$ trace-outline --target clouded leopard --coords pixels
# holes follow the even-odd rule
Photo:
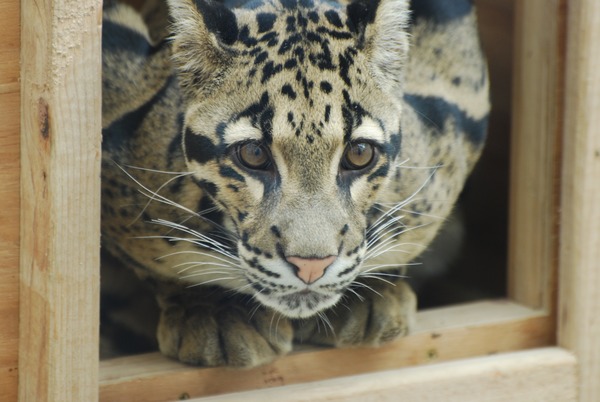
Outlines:
[[[474,10],[469,0],[251,0],[245,1],[169,0],[169,34],[153,31],[141,15],[127,5],[112,3],[105,6],[103,32],[103,128],[102,247],[152,286],[161,311],[156,336],[162,353],[191,364],[246,366],[260,365],[290,351],[294,341],[339,346],[378,345],[409,333],[417,302],[413,293],[403,280],[405,269],[427,246],[450,211],[483,146],[489,109],[487,68],[479,46]]]

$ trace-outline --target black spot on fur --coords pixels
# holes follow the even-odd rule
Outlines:
[[[269,107],[260,115],[259,123],[262,133],[264,139],[267,144],[272,144],[272,133],[273,131],[272,126],[272,122],[274,115],[273,109]]]
[[[321,89],[324,93],[328,94],[332,92],[332,85],[327,81],[321,81],[320,86]]]
[[[343,129],[344,131],[344,140],[346,143],[350,142],[351,137],[354,126],[354,118],[349,108],[345,106],[342,106]]]
[[[245,26],[239,31],[238,40],[240,41],[247,47],[253,47],[257,45],[258,41],[254,38],[250,36],[249,26]]]
[[[284,64],[284,68],[287,70],[293,69],[293,68],[297,67],[297,63],[296,59],[288,59]]]
[[[281,238],[281,234],[278,227],[276,226],[271,226],[270,230],[277,238]]]
[[[379,7],[380,0],[356,0],[347,6],[347,17],[348,15],[347,23],[348,29],[358,37],[360,42],[362,42],[364,38],[364,34],[367,26],[368,25],[374,22],[378,5]]]
[[[284,84],[281,90],[282,94],[286,95],[287,96],[291,99],[293,100],[296,99],[297,95],[295,91],[293,89],[291,85],[287,84]]]
[[[195,4],[203,17],[205,25],[209,31],[213,33],[224,43],[228,45],[232,45],[237,40],[239,35],[236,16],[233,12],[222,4],[217,2],[208,3],[203,0],[196,0]]]
[[[342,277],[351,273],[357,268],[358,264],[357,262],[346,269],[342,271],[338,274],[338,278],[341,277]],[[350,252],[346,254],[349,256],[350,256],[354,253]]]
[[[345,224],[340,232],[340,235],[343,236],[347,233],[349,229],[349,225],[347,224]]]
[[[295,32],[296,30],[296,20],[294,16],[288,16],[286,19],[286,31],[289,32]]]
[[[282,64],[279,64],[275,65],[273,61],[269,61],[263,68],[262,72],[263,74],[261,79],[261,83],[264,83],[271,79],[273,76],[281,72],[283,67]]]
[[[280,278],[281,276],[279,273],[273,272],[267,269],[259,263],[257,258],[256,257],[249,260],[245,259],[244,259],[247,264],[251,267],[256,269],[260,272],[264,274],[269,277],[276,278]]]
[[[343,26],[342,22],[337,12],[333,10],[329,10],[325,12],[325,16],[330,24],[331,24],[338,28],[342,28]]]
[[[272,29],[277,18],[275,14],[269,13],[260,13],[256,16],[258,27],[258,31],[259,33],[263,33],[268,31]]]
[[[290,10],[294,10],[296,8],[297,4],[297,0],[280,0],[281,3],[283,7]]]
[[[254,64],[257,65],[263,63],[268,57],[268,52],[264,51],[260,53],[255,57]]]
[[[292,49],[297,43],[301,41],[302,37],[298,34],[295,34],[283,40],[278,50],[278,54],[282,55],[286,53]]]
[[[269,47],[273,47],[277,45],[278,43],[278,33],[276,32],[269,32],[261,37],[258,42],[267,42],[267,46]]]
[[[344,55],[340,54],[338,57],[339,61],[339,74],[342,79],[347,86],[349,87],[353,86],[349,76],[349,71],[351,63],[351,60],[349,59]]]
[[[341,40],[348,39],[352,38],[352,34],[348,33],[349,32],[344,32],[332,30],[325,27],[318,27],[316,31],[320,34],[329,36],[330,38]]]

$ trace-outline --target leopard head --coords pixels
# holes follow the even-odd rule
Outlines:
[[[219,284],[242,289],[264,304],[291,318],[309,317],[336,304],[347,289],[367,269],[363,263],[369,246],[368,233],[372,208],[395,174],[402,142],[401,130],[403,70],[408,50],[407,25],[408,5],[406,0],[359,0],[344,4],[329,1],[295,0],[252,1],[233,9],[210,0],[169,0],[173,22],[173,61],[184,100],[185,114],[182,144],[188,168],[199,186],[228,217],[225,223],[235,240],[234,253],[239,260],[235,285]]]

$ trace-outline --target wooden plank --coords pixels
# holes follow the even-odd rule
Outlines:
[[[222,396],[194,399],[195,401],[214,402],[236,401],[255,402],[273,401],[304,402],[322,401],[391,402],[399,401],[406,402],[490,402],[494,401],[529,402],[576,402],[576,363],[573,355],[557,347],[537,350],[470,359],[463,361],[438,364],[424,367],[409,368],[337,379]]]
[[[597,71],[600,60],[598,48],[600,41],[600,3],[595,0],[573,0],[568,3],[567,77],[565,103],[563,191],[562,199],[560,281],[559,344],[574,352],[579,360],[580,370],[579,387],[581,391],[580,402],[600,401],[600,269],[600,139],[598,110],[600,110],[600,76]]]
[[[509,223],[509,298],[534,308],[544,308],[553,310],[554,294],[558,256],[558,204],[560,193],[560,146],[562,127],[562,98],[564,59],[564,0],[531,0],[516,2],[514,53],[513,120],[511,142],[511,159]]]
[[[0,110],[2,114],[2,126],[0,126],[0,284],[0,293],[2,297],[0,304],[0,399],[8,401],[16,401],[18,389],[18,339],[19,317],[18,303],[19,291],[19,190],[20,167],[19,150],[19,107],[20,103],[18,79],[19,75],[19,38],[20,34],[19,23],[19,1],[13,0],[0,2],[0,84]]]
[[[20,172],[19,153],[19,107],[20,101],[18,93],[0,94],[0,109],[4,116],[3,123],[0,127],[0,258],[0,322],[0,399],[10,401],[16,400],[17,392],[19,305],[19,183]]]
[[[552,328],[553,320],[545,314],[506,301],[482,302],[421,312],[418,318],[419,326],[413,335],[381,348],[331,349],[298,352],[266,366],[255,369],[234,371],[226,368],[196,368],[183,365],[155,354],[109,360],[101,363],[100,400],[113,402],[139,400],[150,402],[172,400],[182,397],[196,397],[300,383],[392,369],[411,365],[430,363],[550,345],[553,337]]]
[[[10,85],[13,89],[18,89],[18,82],[20,70],[19,65],[20,33],[19,24],[20,2],[15,0],[0,2],[0,89],[5,85]]]
[[[89,0],[78,1],[56,0],[41,1],[22,0],[21,58],[21,155],[22,165],[21,188],[21,236],[19,374],[19,399],[25,401],[95,401],[98,395],[99,244],[101,64],[101,2]]]

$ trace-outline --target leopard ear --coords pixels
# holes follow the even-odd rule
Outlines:
[[[227,47],[236,41],[238,36],[238,28],[235,14],[219,2],[208,0],[168,0],[169,9],[172,20],[173,60],[177,69],[181,88],[188,97],[194,97],[208,94],[218,87],[220,79],[232,63],[233,53]]]
[[[367,54],[370,59],[372,72],[382,89],[388,89],[399,95],[402,91],[405,63],[407,58],[409,46],[409,37],[407,30],[410,17],[409,4],[408,0],[355,0],[347,6],[348,24],[356,34],[359,47]]]

